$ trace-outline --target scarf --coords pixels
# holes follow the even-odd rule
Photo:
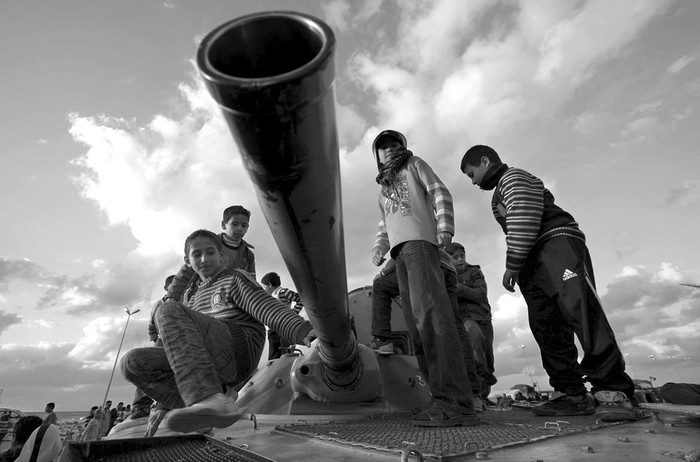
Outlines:
[[[497,165],[494,165],[489,168],[484,175],[481,181],[480,187],[484,190],[493,190],[497,185],[503,175],[509,167],[505,164],[501,164]]]
[[[393,184],[396,177],[396,173],[402,168],[413,154],[411,151],[401,147],[396,153],[387,160],[387,162],[381,165],[379,173],[376,178],[377,183],[389,189]]]

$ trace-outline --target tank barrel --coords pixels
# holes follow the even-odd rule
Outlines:
[[[319,338],[319,356],[325,368],[324,378],[333,389],[351,388],[362,373],[357,344],[351,333],[348,309],[340,178],[334,97],[334,34],[326,24],[315,18],[298,12],[264,12],[241,17],[221,25],[206,36],[197,50],[197,64],[211,94],[219,104],[243,158],[245,167],[255,186],[257,197],[274,238]]]

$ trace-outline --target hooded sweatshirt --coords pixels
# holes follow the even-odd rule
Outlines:
[[[454,235],[454,213],[452,197],[445,185],[426,162],[407,151],[408,155],[404,163],[395,170],[391,184],[387,186],[381,183],[379,176],[377,181],[382,184],[378,199],[380,214],[380,220],[373,250],[378,249],[383,255],[406,241],[424,240],[437,245],[437,233],[446,232]],[[375,139],[372,147],[381,178],[384,165],[380,163],[377,149],[378,143],[383,137],[391,137],[399,141],[402,146],[406,149],[406,139],[401,133],[391,130],[382,131]]]

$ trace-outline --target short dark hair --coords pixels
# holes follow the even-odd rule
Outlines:
[[[452,256],[458,249],[460,249],[464,252],[467,252],[466,251],[463,245],[458,242],[453,241],[445,247],[445,249],[448,254]]]
[[[54,402],[50,402],[48,403],[47,403],[46,407],[48,407],[52,409],[56,408],[55,407],[55,403]]]
[[[25,444],[35,429],[42,425],[43,421],[39,416],[23,416],[15,424],[13,428],[14,441],[18,444]]]
[[[175,275],[169,275],[165,280],[164,284],[164,288],[166,291],[168,290],[170,285],[174,279],[175,277]]]
[[[221,252],[222,250],[222,245],[218,235],[208,230],[204,229],[200,229],[195,231],[188,236],[185,241],[184,248],[185,256],[188,256],[189,250],[193,240],[197,238],[203,237],[208,238],[214,243],[218,251]]]
[[[464,173],[467,166],[478,166],[482,157],[487,157],[492,164],[501,164],[502,162],[496,151],[491,147],[484,145],[476,145],[467,150],[462,159],[460,166],[460,170]]]
[[[280,286],[281,284],[281,280],[278,274],[274,272],[269,272],[262,277],[261,282],[262,284],[267,285],[271,285],[274,287]]]
[[[241,205],[235,205],[227,208],[223,211],[223,222],[226,223],[235,215],[242,215],[247,216],[249,219],[252,213]]]

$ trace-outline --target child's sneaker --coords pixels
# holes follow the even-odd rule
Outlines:
[[[617,391],[597,391],[594,396],[598,404],[595,411],[596,418],[606,422],[613,422],[629,420],[636,420],[637,416],[635,408],[624,392]]]
[[[374,337],[374,339],[370,342],[369,346],[379,354],[382,355],[394,355],[394,345],[392,340],[382,340],[378,337]]]
[[[590,394],[586,394],[577,396],[562,394],[551,399],[545,403],[540,405],[535,406],[531,409],[535,415],[542,416],[564,416],[587,415],[594,414],[596,410],[595,403]]]

